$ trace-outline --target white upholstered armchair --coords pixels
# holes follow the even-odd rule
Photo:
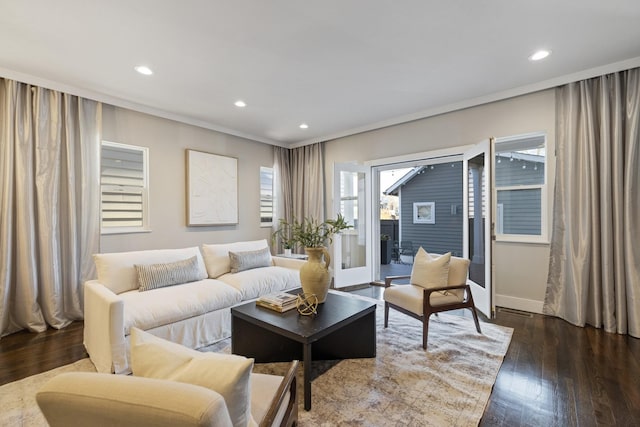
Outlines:
[[[252,373],[253,360],[240,356],[212,353],[202,353],[161,339],[134,328],[133,332],[132,361],[133,372],[132,376],[81,372],[63,373],[49,380],[36,394],[36,400],[49,425],[53,427],[80,425],[92,426],[181,427],[211,426],[222,427],[291,427],[297,424],[298,409],[296,387],[297,361],[293,361],[284,377]]]
[[[423,349],[427,348],[429,318],[433,313],[466,308],[472,312],[477,332],[481,333],[480,327],[470,287],[467,283],[469,260],[463,258],[453,257],[450,253],[436,257],[429,255],[421,246],[415,256],[413,268],[411,276],[386,276],[384,295],[385,304],[384,327],[388,327],[389,308],[392,308],[423,322]],[[392,285],[393,282],[402,279],[411,279],[410,284]]]

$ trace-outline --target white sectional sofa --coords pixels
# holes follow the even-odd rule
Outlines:
[[[209,345],[230,336],[230,308],[238,303],[272,292],[300,287],[299,269],[304,262],[269,255],[266,240],[225,244],[203,245],[204,259],[198,247],[101,254],[94,255],[98,279],[85,282],[85,308],[84,345],[98,372],[129,373],[129,333],[133,326],[157,336],[195,349]],[[155,278],[179,280],[182,273],[188,276],[189,282],[155,288]],[[160,274],[147,283],[139,277],[150,268]],[[186,273],[180,270],[176,276],[174,267],[188,262],[189,266]],[[140,284],[150,285],[150,290],[141,291]]]

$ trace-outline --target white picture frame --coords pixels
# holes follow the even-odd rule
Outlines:
[[[413,202],[413,223],[418,224],[435,224],[435,202]]]
[[[187,149],[186,154],[187,186],[187,226],[238,225],[238,158],[231,157]]]

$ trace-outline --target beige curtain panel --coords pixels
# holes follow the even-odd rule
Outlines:
[[[25,328],[39,333],[49,326],[60,328],[83,316],[83,282],[93,276],[92,254],[98,252],[99,236],[100,171],[101,109],[100,103],[6,79],[0,79],[0,337]]]
[[[279,220],[283,219],[290,223],[293,218],[292,187],[291,182],[290,151],[288,148],[274,146],[274,178],[275,208],[273,226],[274,233],[280,227]],[[282,253],[284,249],[281,242],[277,240],[274,244],[275,253]]]
[[[578,326],[590,325],[607,330],[640,338],[640,68],[565,85],[557,90],[557,142],[556,181],[550,263],[544,312],[564,319]]]
[[[293,149],[290,151],[291,171],[291,180],[293,211],[292,210],[293,217],[300,221],[308,217],[318,220],[318,222],[323,222],[325,218],[324,196],[325,192],[324,181],[324,143],[318,143]]]
[[[324,181],[324,143],[317,143],[312,145],[291,149],[280,147],[274,147],[274,183],[276,204],[273,231],[277,230],[279,226],[279,219],[284,219],[290,223],[295,219],[301,221],[307,217],[317,219],[320,223],[325,220],[324,195],[325,190]],[[280,242],[276,242],[274,249],[279,254],[283,249]],[[304,248],[297,248],[298,252],[303,252]]]

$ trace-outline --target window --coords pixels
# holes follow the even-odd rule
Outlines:
[[[270,227],[273,223],[274,206],[273,199],[273,168],[265,167],[260,167],[260,227]]]
[[[101,229],[103,234],[126,233],[148,231],[148,148],[103,141],[101,148]]]
[[[496,214],[496,231],[498,239],[507,240],[530,241],[547,241],[546,224],[546,138],[543,133],[516,137],[497,139],[495,146],[495,162]]]

